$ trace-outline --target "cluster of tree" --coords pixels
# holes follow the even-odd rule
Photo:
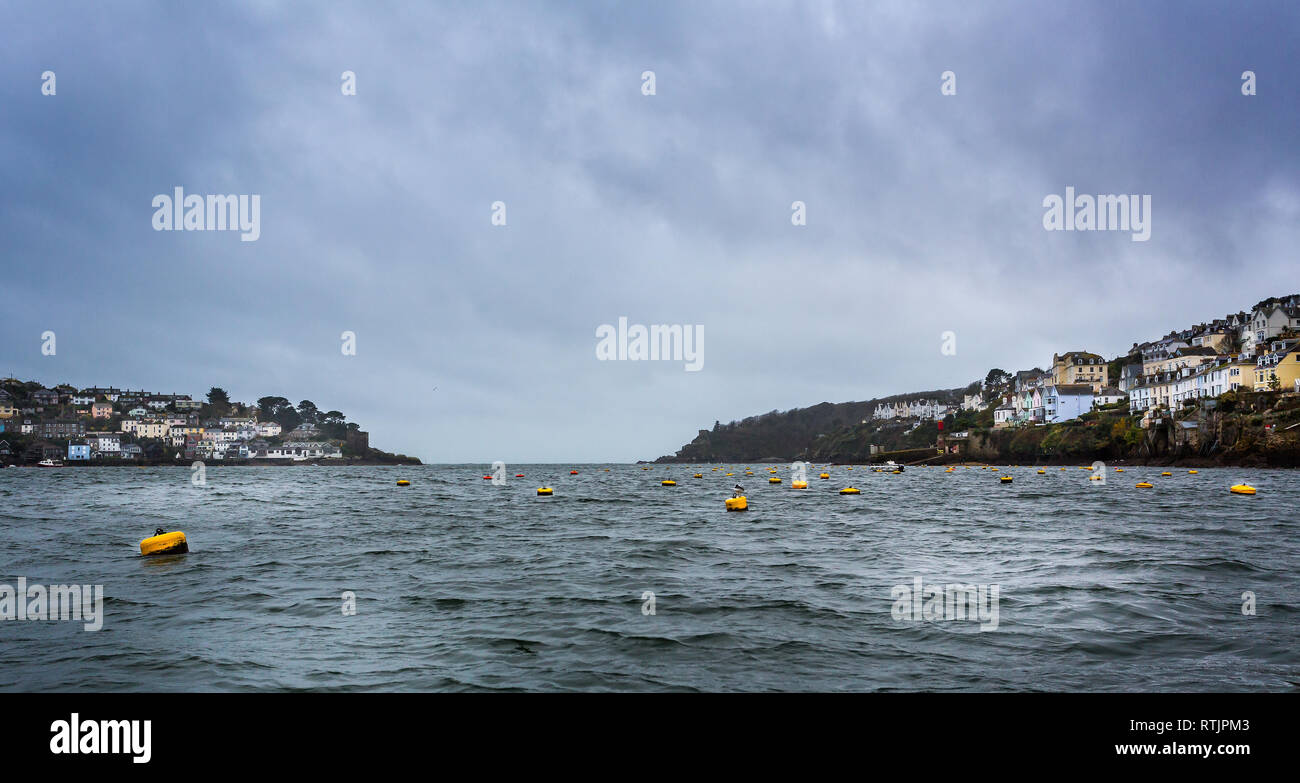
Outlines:
[[[304,423],[316,426],[323,436],[329,439],[340,440],[346,439],[347,431],[359,429],[359,424],[347,422],[344,414],[337,410],[321,411],[311,400],[302,400],[296,406],[286,398],[277,396],[266,396],[257,400],[260,421],[276,421],[286,434]]]

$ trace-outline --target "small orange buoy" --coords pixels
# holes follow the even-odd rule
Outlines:
[[[579,471],[575,470],[571,470],[570,473],[570,475],[577,475]]]

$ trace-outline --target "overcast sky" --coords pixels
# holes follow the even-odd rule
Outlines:
[[[703,427],[777,409],[967,384],[995,366],[1011,371],[1048,364],[1054,351],[1085,349],[1113,356],[1136,342],[1299,289],[1300,205],[1296,141],[1300,125],[1300,6],[1286,3],[863,3],[788,3],[257,3],[233,9],[198,3],[6,3],[0,7],[0,259],[4,283],[2,372],[39,380],[201,394],[215,384],[243,401],[274,394],[339,410],[371,432],[371,445],[437,462],[626,461],[672,453]],[[189,194],[259,194],[260,239],[244,243],[236,231],[154,231],[152,199],[180,185]],[[1048,232],[1043,226],[1045,196],[1084,193],[1151,195],[1151,239],[1135,243],[1128,232]],[[597,361],[596,329],[623,316],[633,324],[703,325],[703,369],[687,373],[681,361]],[[356,332],[356,356],[342,355],[341,332]],[[1242,95],[1242,71],[1255,71],[1257,95]],[[941,355],[942,332],[956,332],[956,355]],[[793,201],[806,203],[806,226],[792,225]],[[56,332],[56,355],[41,355],[44,331]],[[943,71],[955,73],[956,95],[941,95]],[[494,201],[506,203],[506,226],[492,225]],[[55,72],[55,95],[42,95],[43,72]],[[356,95],[343,95],[343,71],[355,73]],[[655,95],[643,95],[643,71],[654,71]]]

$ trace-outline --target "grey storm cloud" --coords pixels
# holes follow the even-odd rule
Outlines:
[[[1283,3],[594,3],[251,4],[224,8],[169,4],[9,3],[0,13],[0,171],[3,175],[4,372],[49,383],[106,384],[199,394],[216,384],[243,401],[272,393],[341,410],[371,432],[374,445],[436,461],[624,461],[670,453],[704,427],[764,411],[965,384],[992,368],[1042,367],[1054,351],[1084,348],[1113,356],[1138,341],[1294,290],[1300,192],[1297,182],[1297,7]],[[150,199],[179,185],[188,192],[261,194],[261,238],[245,243],[231,232],[154,232]],[[1151,194],[1152,240],[1135,244],[1124,233],[1045,232],[1042,200],[1072,185],[1082,193]],[[680,362],[598,362],[595,329],[624,317],[637,324],[702,324],[705,368],[685,373]],[[957,356],[940,356],[941,332],[957,332]],[[39,354],[42,331],[57,332],[58,355]],[[342,331],[357,332],[357,356],[340,355]],[[508,226],[490,225],[492,202],[506,202]],[[1240,75],[1255,70],[1259,94],[1242,96]],[[940,95],[940,73],[956,73],[957,95]],[[807,203],[807,226],[790,224],[793,201]],[[43,71],[57,73],[57,95],[40,94]],[[356,73],[357,95],[340,93],[342,72]],[[656,95],[641,94],[644,70],[655,71]]]

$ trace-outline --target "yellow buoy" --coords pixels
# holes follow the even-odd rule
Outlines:
[[[1144,482],[1139,482],[1134,486],[1137,488],[1151,488],[1154,486],[1150,482],[1142,481]]]
[[[796,480],[792,482],[791,489],[805,489],[809,486],[806,481]]]
[[[1173,476],[1171,472],[1165,471],[1167,472],[1162,472],[1160,475],[1163,477]]]
[[[702,473],[696,473],[695,475],[694,473],[694,478],[703,478]]]
[[[1124,469],[1122,468],[1116,468],[1115,471],[1118,472],[1124,472]]]
[[[747,511],[747,499],[744,495],[739,497],[727,498],[725,501],[725,506],[727,511]]]
[[[729,477],[731,476],[734,476],[734,473],[730,472],[729,472],[724,475]]]
[[[665,480],[661,482],[661,486],[676,486],[676,482],[673,480]]]
[[[1245,484],[1241,484],[1237,485],[1230,486],[1230,492],[1235,494],[1250,495],[1255,495],[1257,490],[1253,487]]]
[[[397,486],[409,486],[411,482],[408,480],[403,479],[401,480],[397,480],[396,483]]]
[[[538,488],[537,493],[540,496],[546,496],[553,495],[553,489],[548,487],[541,487],[543,488]]]
[[[829,473],[822,472],[819,476],[820,479],[829,479],[830,477]]]
[[[1188,474],[1196,474],[1199,472],[1196,470],[1190,470],[1189,469]]]
[[[1043,469],[1038,469],[1037,472],[1039,474],[1045,474],[1046,471]]]
[[[141,554],[146,556],[185,553],[189,552],[185,533],[178,531],[159,533],[140,542],[140,548]]]
[[[1065,467],[1061,467],[1060,469],[1061,471],[1065,471],[1066,469]]]
[[[1003,476],[999,478],[1001,483],[1010,483],[1013,481],[1013,477],[1009,476]]]
[[[852,495],[861,494],[860,490],[856,488],[852,487],[848,487],[840,490],[839,494],[844,495]]]
[[[898,470],[897,470],[890,472],[893,474],[900,474],[903,472]]]
[[[778,477],[772,477],[770,478],[769,479],[769,483],[772,484],[780,484],[782,480]]]

